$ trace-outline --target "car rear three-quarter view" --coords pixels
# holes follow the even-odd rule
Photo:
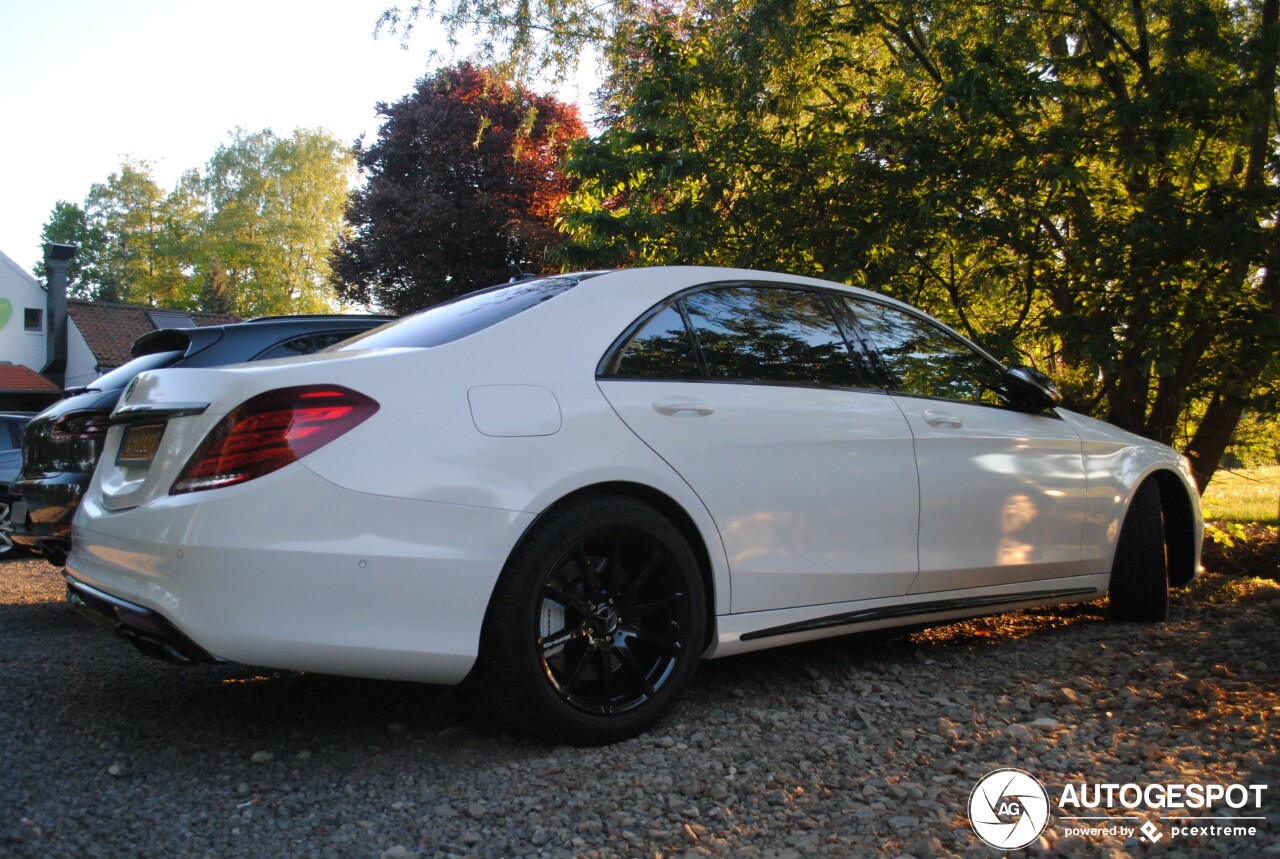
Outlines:
[[[180,661],[232,660],[265,667],[444,683],[473,679],[513,725],[566,743],[608,743],[642,731],[669,711],[700,659],[876,627],[928,623],[1021,607],[1111,597],[1113,615],[1148,620],[1163,618],[1169,585],[1187,582],[1198,568],[1201,518],[1185,460],[1173,451],[1060,408],[1052,384],[1029,368],[1005,368],[942,324],[883,296],[812,279],[740,270],[657,268],[560,276],[509,284],[439,305],[317,355],[220,368],[161,370],[140,375],[112,414],[101,463],[78,513],[66,575],[71,599],[148,652]]]

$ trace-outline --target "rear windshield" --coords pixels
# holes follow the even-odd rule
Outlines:
[[[122,388],[141,372],[167,367],[183,356],[183,351],[166,351],[147,354],[136,358],[100,377],[86,386],[85,390],[109,391]]]
[[[582,279],[581,275],[547,278],[500,286],[468,294],[456,299],[431,307],[398,321],[344,341],[331,349],[338,351],[375,348],[439,346],[465,337],[489,327],[556,296],[574,286]]]

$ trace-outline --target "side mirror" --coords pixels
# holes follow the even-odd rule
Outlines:
[[[1018,409],[1030,412],[1040,412],[1058,406],[1062,400],[1061,393],[1050,379],[1044,374],[1030,367],[1018,365],[1006,370],[1002,378],[1002,382],[1013,406]]]

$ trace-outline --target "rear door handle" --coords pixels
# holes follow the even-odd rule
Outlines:
[[[935,410],[930,409],[923,412],[923,418],[928,425],[935,427],[959,428],[963,427],[963,421],[956,416]]]
[[[714,410],[702,401],[686,397],[669,397],[653,401],[652,406],[658,413],[669,416],[706,416],[712,414]]]

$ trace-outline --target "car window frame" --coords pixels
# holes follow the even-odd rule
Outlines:
[[[885,391],[893,396],[983,407],[1009,411],[1020,411],[1006,391],[997,393],[1005,401],[998,403],[962,399],[917,393],[901,389],[895,384],[895,375],[871,333],[866,330],[853,308],[846,305],[837,311],[847,318],[847,324],[856,329],[874,363]],[[912,317],[966,347],[984,361],[992,365],[999,371],[997,376],[1003,376],[1008,368],[980,346],[950,327],[909,305],[899,303],[874,294],[865,295],[840,293],[846,300],[876,305]],[[1054,409],[1048,409],[1041,413],[1046,416],[1059,417]]]
[[[881,384],[878,352],[870,351],[863,332],[850,330],[850,323],[855,322],[852,312],[844,311],[832,296],[848,296],[843,292],[809,284],[768,280],[735,279],[700,284],[683,289],[668,296],[642,313],[611,343],[596,367],[596,381],[641,382],[673,382],[748,385],[878,393],[885,394],[888,390]],[[847,356],[854,373],[864,384],[851,386],[781,380],[711,378],[704,352],[684,303],[685,299],[700,293],[731,288],[774,289],[809,293],[820,298],[845,345]],[[697,378],[668,376],[616,376],[617,365],[627,344],[656,317],[673,305],[680,313],[702,374]],[[862,355],[861,368],[854,355]]]

